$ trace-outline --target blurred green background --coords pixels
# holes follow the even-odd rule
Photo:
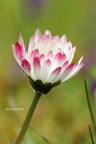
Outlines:
[[[0,144],[11,144],[17,136],[22,125],[34,95],[33,90],[29,87],[27,79],[21,71],[13,56],[11,47],[18,39],[18,32],[20,31],[23,37],[26,44],[28,44],[30,38],[38,27],[42,33],[48,28],[52,33],[52,35],[60,35],[66,34],[69,42],[70,40],[73,45],[77,47],[75,55],[74,61],[76,61],[84,54],[85,67],[76,76],[67,82],[62,84],[55,88],[49,93],[41,98],[37,107],[30,125],[37,130],[40,134],[46,138],[53,144],[90,144],[91,142],[88,127],[89,123],[91,125],[93,134],[94,135],[93,125],[92,124],[87,104],[84,86],[84,78],[87,78],[89,90],[90,95],[93,94],[93,97],[90,96],[91,104],[92,104],[94,114],[95,114],[96,104],[95,98],[96,92],[95,85],[91,92],[91,86],[94,79],[95,82],[96,75],[95,59],[96,53],[96,1],[94,0],[42,0],[15,0],[17,1],[10,0],[8,1],[4,0],[0,0]],[[47,142],[42,139],[41,136],[32,130],[30,127],[24,139],[25,143],[23,144],[47,144]],[[12,107],[19,108],[23,108],[23,110],[15,111],[6,110],[6,108],[10,108]]]

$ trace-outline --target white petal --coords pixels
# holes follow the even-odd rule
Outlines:
[[[49,75],[51,68],[51,61],[49,59],[45,61],[42,66],[40,74],[40,79],[45,83],[47,79],[47,78]]]
[[[39,31],[39,27],[35,32],[34,37],[34,42],[37,43],[39,38],[40,38],[41,34],[40,29]]]
[[[29,55],[32,51],[35,44],[34,42],[34,38],[33,35],[30,39],[28,49],[28,53]]]
[[[73,59],[75,51],[76,51],[76,47],[75,47],[71,49],[67,58],[68,58],[69,63],[71,63]]]
[[[61,39],[64,44],[67,40],[67,39],[66,35],[62,35],[61,38]]]
[[[48,34],[50,38],[51,36],[51,32],[48,30],[46,30],[45,33],[47,36]]]

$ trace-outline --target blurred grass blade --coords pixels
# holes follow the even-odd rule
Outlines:
[[[89,126],[89,131],[92,144],[95,144],[93,138],[90,125]]]
[[[51,144],[49,140],[40,134],[37,130],[30,126],[31,129],[44,140],[46,143]]]
[[[88,106],[90,114],[93,124],[95,132],[96,132],[96,129],[95,122],[92,110],[89,98],[87,86],[86,80],[84,80],[85,88],[87,101]]]
[[[73,142],[73,140],[72,140],[67,144],[72,144]]]

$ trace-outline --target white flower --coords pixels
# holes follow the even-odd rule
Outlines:
[[[65,35],[64,35],[60,37],[58,35],[54,36],[52,36],[50,31],[46,30],[44,34],[43,35],[41,34],[39,29],[37,29],[34,35],[34,36],[31,37],[29,43],[28,49],[27,51],[21,34],[20,32],[19,35],[19,40],[13,45],[12,46],[13,53],[16,60],[23,70],[28,77],[31,85],[35,90],[45,94],[51,90],[51,88],[61,83],[66,81],[75,75],[80,70],[83,65],[82,61],[83,57],[81,57],[79,61],[76,63],[71,63],[73,59],[76,48],[77,47],[73,47],[72,49],[72,45],[71,42],[67,42],[67,39]]]

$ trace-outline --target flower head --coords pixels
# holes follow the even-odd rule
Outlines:
[[[16,60],[24,72],[28,77],[31,85],[35,90],[36,91],[45,94],[49,92],[52,88],[53,87],[61,83],[66,81],[75,75],[80,70],[83,65],[82,61],[83,57],[81,57],[79,61],[76,63],[71,63],[73,59],[76,48],[77,47],[73,47],[72,49],[72,45],[71,42],[67,42],[67,39],[65,35],[62,35],[60,38],[58,35],[54,36],[52,36],[50,31],[46,30],[43,36],[38,28],[35,33],[30,39],[28,47],[28,49],[27,51],[21,34],[22,33],[18,33],[19,37],[19,40],[13,45],[12,46],[13,53]]]

